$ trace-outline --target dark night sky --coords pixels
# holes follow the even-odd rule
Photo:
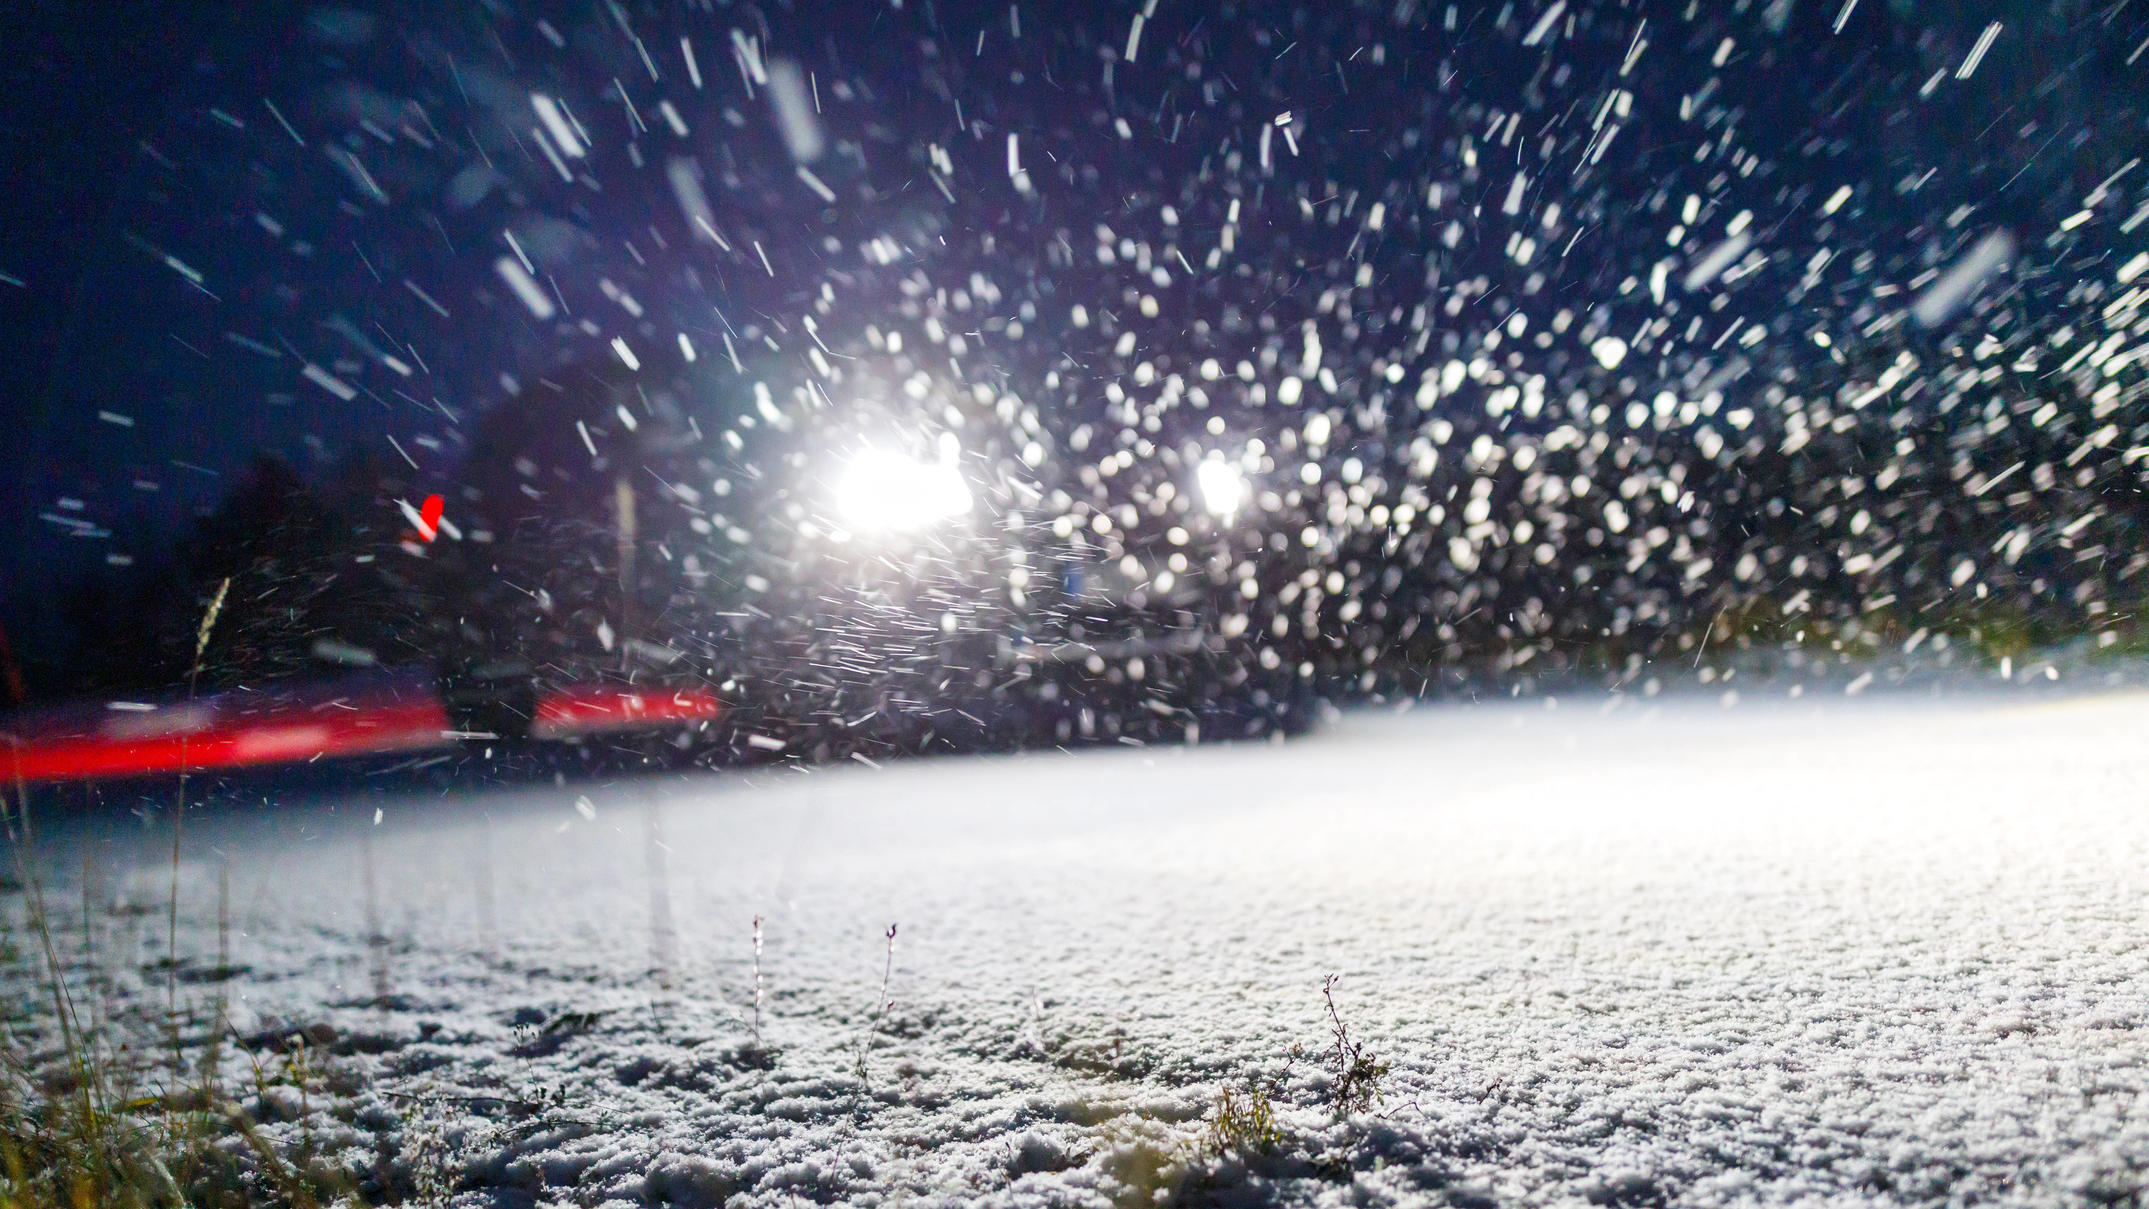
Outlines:
[[[8,184],[0,212],[0,271],[21,284],[0,283],[0,402],[15,445],[0,496],[0,620],[26,653],[66,637],[54,627],[53,602],[69,587],[101,574],[108,552],[119,548],[146,562],[158,559],[258,450],[296,444],[294,425],[329,431],[318,419],[232,404],[234,398],[260,399],[260,386],[236,373],[209,380],[183,364],[229,321],[226,303],[259,312],[258,297],[213,298],[161,263],[149,248],[165,242],[203,265],[209,256],[244,256],[231,237],[244,185],[214,179],[219,150],[205,137],[211,105],[270,94],[297,58],[286,45],[304,10],[277,5],[206,6],[158,0],[110,6],[29,0],[6,8],[0,40],[11,48],[0,70],[0,176]],[[80,538],[41,518],[70,498],[111,538]],[[106,409],[134,420],[130,428],[97,421]],[[267,123],[265,112],[240,119]]]
[[[0,60],[0,173],[7,183],[0,209],[0,270],[21,284],[0,283],[0,409],[11,433],[10,473],[0,477],[0,596],[12,624],[35,618],[37,601],[64,577],[100,560],[104,552],[64,538],[34,518],[81,468],[67,465],[75,451],[54,449],[55,408],[75,402],[64,383],[87,344],[131,317],[100,284],[114,273],[121,245],[113,234],[130,192],[142,186],[142,139],[161,124],[170,97],[184,87],[197,53],[221,32],[208,9],[162,0],[110,5],[24,0],[0,15],[0,41],[11,49]]]

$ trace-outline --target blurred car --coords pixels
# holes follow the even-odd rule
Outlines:
[[[933,687],[907,704],[940,726],[1003,744],[1239,738],[1304,730],[1315,713],[1311,681],[1270,647],[1274,635],[1256,625],[1257,561],[1274,579],[1275,545],[1242,466],[1219,455],[1167,458],[1187,473],[1180,477],[1126,473],[1113,485],[1118,501],[1097,509],[1044,507],[1050,488],[986,457],[964,458],[958,441],[943,439],[929,454],[871,444],[807,468],[803,478],[821,497],[807,515],[824,519],[804,561],[824,587],[815,606],[833,630],[849,632],[868,668],[910,665]]]
[[[0,779],[47,783],[213,772],[368,756],[427,752],[505,741],[497,732],[466,729],[471,715],[457,710],[438,693],[435,679],[419,671],[375,671],[322,682],[248,691],[236,690],[189,699],[84,704],[10,717],[0,729]],[[532,693],[526,738],[549,741],[705,721],[721,716],[722,706],[711,694],[695,690],[639,691],[619,684],[587,683]]]
[[[1261,442],[1186,444],[1102,472],[1076,455],[1082,437],[1047,433],[959,395],[921,400],[890,384],[864,384],[840,407],[817,402],[780,406],[748,375],[653,340],[629,362],[610,351],[541,379],[488,415],[462,477],[463,539],[407,552],[446,568],[436,606],[450,639],[442,693],[463,728],[522,736],[535,722],[537,697],[554,685],[614,679],[642,689],[700,687],[726,702],[725,723],[675,738],[686,754],[821,759],[888,752],[1090,742],[1207,740],[1299,731],[1314,715],[1304,660],[1285,658],[1264,597],[1299,546],[1275,540],[1285,505],[1255,484],[1269,470]]]

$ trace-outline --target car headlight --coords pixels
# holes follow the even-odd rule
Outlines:
[[[972,509],[972,494],[953,461],[923,461],[890,450],[866,450],[852,457],[835,478],[834,504],[838,517],[847,528],[856,533],[913,533],[966,514]]]
[[[1246,502],[1247,485],[1244,473],[1237,466],[1213,456],[1200,462],[1196,469],[1196,484],[1203,506],[1214,516],[1228,518],[1236,514]]]

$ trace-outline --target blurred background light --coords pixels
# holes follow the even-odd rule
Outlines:
[[[842,470],[835,485],[836,514],[847,528],[859,533],[914,533],[969,513],[973,497],[954,463],[945,461],[923,461],[890,450],[867,450],[853,457]]]
[[[1204,506],[1211,514],[1221,517],[1229,517],[1239,511],[1243,504],[1247,493],[1244,475],[1237,467],[1219,459],[1201,461],[1197,469],[1197,485]]]

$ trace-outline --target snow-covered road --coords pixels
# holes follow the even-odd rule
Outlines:
[[[1723,706],[1715,699],[1531,702],[1357,714],[1291,745],[1117,751],[751,774],[234,812],[190,825],[181,954],[197,965],[215,960],[217,868],[228,864],[232,1018],[255,1045],[309,1026],[346,1094],[313,1124],[389,1187],[449,1175],[463,1204],[1154,1203],[1154,1199],[1344,1203],[2078,1202],[2143,1196],[2149,1165],[2149,695],[1834,699]],[[100,894],[154,906],[150,917],[110,916],[101,960],[133,969],[161,943],[167,834],[161,824],[95,844]],[[1390,1071],[1374,1111],[1337,1119],[1320,1053],[1331,1041],[1321,979],[1333,971],[1341,1020]],[[1221,1086],[1270,1086],[1282,1136],[1273,1153],[1210,1157],[1199,1142]],[[774,1062],[751,1049],[754,917],[764,916],[762,1033]],[[891,923],[897,926],[888,1008],[876,1018]],[[273,1087],[259,1116],[292,1116]]]

